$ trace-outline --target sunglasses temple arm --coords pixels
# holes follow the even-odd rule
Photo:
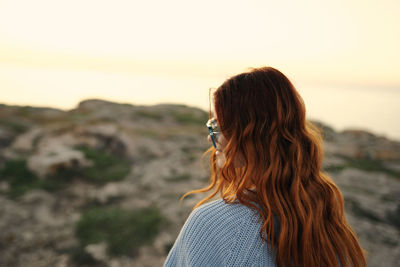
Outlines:
[[[209,128],[209,131],[211,138],[214,148],[217,148],[216,143],[214,137],[214,131],[213,133],[212,129]]]

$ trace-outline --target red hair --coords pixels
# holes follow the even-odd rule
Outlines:
[[[341,192],[329,176],[321,170],[323,157],[322,140],[319,130],[306,120],[304,102],[288,78],[278,70],[270,67],[262,67],[233,77],[225,81],[214,93],[215,111],[221,131],[228,141],[224,151],[227,160],[221,168],[217,168],[215,151],[212,147],[205,153],[210,153],[211,176],[209,186],[186,193],[183,197],[195,193],[207,192],[214,189],[210,195],[197,203],[196,208],[219,193],[227,203],[233,203],[235,200],[259,212],[261,220],[260,236],[276,251],[276,262],[278,266],[338,266],[339,262],[343,266],[366,266],[365,256],[354,232],[347,222],[344,210],[344,201]],[[280,231],[278,236],[274,236],[274,214],[279,222]],[[234,162],[239,157],[244,165],[239,167]]]

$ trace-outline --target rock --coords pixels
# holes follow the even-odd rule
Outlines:
[[[56,173],[61,170],[75,168],[79,168],[89,166],[92,164],[89,160],[85,159],[84,155],[81,151],[75,150],[69,147],[65,146],[61,144],[48,147],[43,147],[38,153],[33,155],[28,158],[28,168],[40,177],[50,176]]]
[[[50,205],[54,203],[55,199],[55,196],[52,194],[46,191],[42,190],[32,190],[21,196],[20,201],[21,203],[33,205],[39,205],[43,203],[46,203]]]
[[[331,155],[327,156],[326,156],[323,161],[323,168],[329,167],[332,166],[343,166],[346,162],[347,161],[342,158]]]
[[[115,198],[128,196],[136,191],[134,190],[136,189],[132,188],[132,185],[124,183],[109,183],[104,186],[103,187],[93,191],[91,191],[91,197],[99,202],[104,204],[108,202],[110,200],[114,198]]]
[[[104,150],[110,152],[115,155],[121,156],[121,157],[126,155],[127,151],[126,145],[123,141],[119,136],[118,131],[119,133],[117,126],[113,124],[100,124],[96,125],[90,125],[80,129],[76,134],[86,137],[91,137],[92,141],[91,142],[92,146],[100,150]]]
[[[96,111],[98,111],[103,108],[111,106],[115,106],[119,104],[113,102],[104,100],[96,99],[89,99],[79,102],[79,103],[77,108],[80,109]]]
[[[39,137],[43,134],[43,130],[40,128],[33,128],[22,134],[17,137],[11,146],[13,150],[22,151],[29,151],[33,149],[34,148],[34,144]]]
[[[346,142],[338,143],[326,142],[324,146],[325,152],[326,153],[328,153],[332,155],[344,156],[344,157],[360,159],[361,158],[365,158],[367,155],[363,148],[359,146],[359,144],[352,142]]]
[[[359,159],[367,159],[381,161],[400,161],[400,143],[398,142],[389,140],[384,137],[376,136],[367,132],[359,130],[347,130],[335,135],[334,139],[326,141],[324,145],[325,152],[334,155],[344,156],[345,157]]]
[[[68,267],[69,265],[69,259],[68,255],[60,255],[57,257],[57,261],[56,261],[54,266],[57,267]]]
[[[124,118],[129,114],[132,107],[128,107],[128,109],[123,105],[113,102],[95,99],[86,100],[79,103],[77,108],[71,111],[79,114],[85,114],[87,118],[90,118],[94,120],[100,120],[104,121],[115,122],[120,121],[120,119]]]
[[[32,207],[30,211],[32,218],[42,225],[50,226],[54,227],[55,226],[62,226],[65,222],[65,218],[61,215],[57,214],[53,209],[54,205],[55,205],[56,199],[53,195],[45,191],[41,190],[34,190],[27,193],[21,197],[21,202]]]
[[[107,243],[103,242],[100,243],[87,245],[85,248],[85,251],[91,255],[94,259],[101,261],[106,261],[108,260],[107,249]]]
[[[3,181],[1,181],[0,184],[0,193],[4,193],[8,192],[9,188],[9,184],[7,182]]]
[[[400,150],[392,147],[386,146],[388,147],[380,147],[375,150],[375,154],[374,157],[376,160],[387,161],[387,160],[394,161],[400,161]]]
[[[334,141],[337,134],[334,130],[334,129],[327,125],[322,122],[318,121],[311,121],[311,123],[315,125],[319,129],[320,129],[322,137],[323,137],[324,141]]]

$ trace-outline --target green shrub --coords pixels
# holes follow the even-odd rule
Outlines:
[[[142,110],[138,110],[134,112],[134,117],[142,117],[158,121],[161,121],[163,118],[162,114],[158,113],[160,112],[150,111]]]
[[[170,176],[164,177],[165,180],[171,182],[175,182],[186,181],[191,179],[191,174],[187,173],[183,173],[183,174],[172,175]]]
[[[104,151],[82,146],[76,148],[83,152],[86,158],[93,162],[93,166],[87,167],[83,169],[81,174],[84,179],[97,184],[102,184],[113,181],[119,181],[125,178],[129,174],[131,167],[129,163],[125,160],[110,153]]]
[[[348,158],[347,161],[346,166],[356,168],[368,171],[380,171],[384,172],[387,171],[387,170],[380,161],[367,158],[358,159],[352,158]]]
[[[103,266],[105,265],[93,258],[94,257],[87,252],[86,252],[83,247],[75,247],[63,252],[71,255],[72,256],[72,260],[79,266],[94,266],[98,267]]]
[[[171,114],[173,117],[178,123],[187,124],[201,125],[205,124],[208,119],[208,116],[206,112],[204,112],[200,115],[195,114],[190,112],[184,112],[172,111]]]
[[[108,253],[115,256],[124,255],[134,255],[142,245],[151,243],[158,234],[160,229],[163,218],[159,210],[154,207],[141,209],[134,211],[128,211],[117,208],[95,207],[84,212],[80,220],[77,224],[75,233],[82,246],[102,242],[108,243]]]
[[[356,159],[357,158],[341,157],[347,161],[343,164],[339,165],[333,165],[325,167],[324,170],[330,172],[339,172],[346,168],[354,168],[363,170],[367,171],[382,172],[392,176],[398,179],[400,178],[400,172],[391,169],[385,166],[383,162],[381,161],[368,158]]]
[[[324,168],[324,171],[332,173],[337,173],[342,171],[346,166],[344,165],[329,165]]]
[[[0,125],[1,125],[7,128],[13,132],[17,134],[20,134],[24,132],[29,128],[26,124],[22,123],[15,119],[2,119],[4,118],[0,119]]]
[[[40,187],[45,190],[51,192],[55,192],[63,189],[70,184],[70,182],[74,179],[79,176],[80,172],[80,168],[64,168],[57,170],[57,172],[56,173],[46,177],[40,181]]]
[[[147,137],[148,138],[152,138],[159,139],[163,138],[163,134],[160,131],[151,129],[136,129],[135,132],[136,134]]]
[[[34,189],[42,189],[51,192],[58,191],[66,187],[72,179],[79,177],[93,183],[100,184],[104,184],[108,182],[122,180],[129,174],[131,166],[127,161],[106,152],[85,147],[78,148],[85,154],[85,157],[93,161],[93,166],[82,168],[64,168],[60,169],[54,174],[40,179],[32,172],[28,169],[26,159],[19,159],[6,161],[4,165],[0,170],[0,180],[8,182],[10,188],[8,192],[8,195],[13,198],[19,197],[28,191]]]
[[[40,188],[40,182],[34,173],[31,172],[27,167],[26,160],[20,159],[10,160],[5,163],[2,169],[0,169],[0,179],[8,182],[10,188],[8,193],[12,198],[17,197],[23,194],[29,190],[36,188]]]
[[[52,192],[57,191],[65,187],[67,183],[70,179],[76,172],[72,170],[65,170],[62,172],[50,177],[46,177],[45,179],[40,179],[32,172],[28,169],[27,164],[25,159],[17,159],[15,160],[10,160],[6,162],[2,169],[0,169],[0,179],[8,182],[10,189],[8,192],[8,195],[13,198],[19,197],[25,193],[30,190],[37,189],[41,189]]]
[[[73,121],[74,122],[81,123],[79,122],[84,122],[88,121],[90,117],[88,113],[89,112],[78,111],[74,111],[76,112],[70,112],[69,120]]]

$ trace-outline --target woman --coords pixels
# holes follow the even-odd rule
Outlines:
[[[215,146],[210,148],[211,180],[210,185],[202,189],[190,191],[183,196],[194,193],[213,191],[210,195],[198,203],[184,225],[166,261],[165,266],[352,266],[366,266],[365,256],[355,234],[347,223],[344,211],[344,201],[341,193],[333,181],[321,170],[323,154],[320,132],[305,118],[305,107],[301,97],[285,75],[272,67],[262,67],[233,77],[224,82],[214,94],[215,115],[208,123],[210,134],[209,140]],[[203,205],[201,205],[218,194],[221,198]]]

